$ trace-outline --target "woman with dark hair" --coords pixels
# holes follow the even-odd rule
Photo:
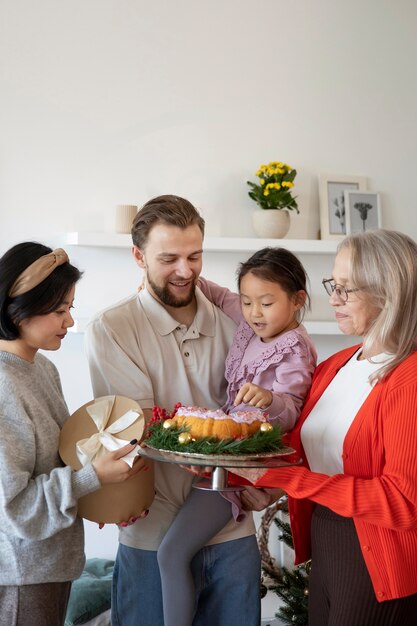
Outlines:
[[[303,466],[271,469],[231,470],[254,483],[256,487],[281,488],[288,493],[296,563],[313,559],[309,583],[309,626],[415,626],[417,610],[417,255],[417,243],[405,234],[387,229],[348,235],[339,245],[331,278],[322,279],[340,329],[345,334],[364,338],[362,343],[336,353],[318,366],[305,405],[291,436],[291,443],[304,460]]]
[[[143,461],[135,462],[132,469],[120,458],[135,448],[136,440],[117,451],[103,455],[78,471],[63,466],[58,454],[60,430],[69,414],[63,397],[59,375],[54,365],[38,350],[57,350],[73,322],[71,314],[76,283],[81,277],[80,271],[71,264],[64,249],[53,250],[38,243],[26,242],[14,246],[0,258],[0,606],[1,623],[13,626],[32,624],[47,626],[63,626],[72,579],[80,576],[84,564],[83,523],[77,516],[77,499],[98,489],[105,484],[125,481],[143,468]]]

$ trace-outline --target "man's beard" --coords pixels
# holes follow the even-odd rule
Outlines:
[[[170,291],[168,285],[160,287],[154,283],[154,282],[147,271],[147,281],[154,293],[157,298],[164,304],[171,307],[178,308],[184,307],[190,304],[193,300],[195,296],[195,277],[193,276],[192,280],[192,284],[189,292],[187,295],[180,299],[174,296]]]

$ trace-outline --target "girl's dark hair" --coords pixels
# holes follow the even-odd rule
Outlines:
[[[9,249],[0,259],[0,339],[11,340],[19,338],[19,323],[23,320],[39,315],[47,314],[57,309],[73,285],[81,278],[82,274],[76,267],[67,262],[57,267],[46,279],[29,291],[13,298],[9,296],[10,289],[20,274],[35,261],[42,256],[51,253],[52,249],[39,243],[31,242],[25,242],[16,245]]]
[[[246,261],[240,264],[237,271],[237,276],[239,291],[242,278],[249,272],[262,279],[268,281],[278,283],[285,292],[291,296],[302,290],[306,292],[306,300],[303,311],[310,309],[310,297],[307,290],[308,277],[304,268],[300,261],[293,253],[286,249],[268,247],[260,250],[255,253]]]

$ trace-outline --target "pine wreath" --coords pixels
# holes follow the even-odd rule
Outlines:
[[[276,614],[283,624],[302,626],[308,626],[308,605],[309,595],[308,582],[311,565],[310,561],[297,566],[292,570],[285,567],[278,567],[275,561],[271,556],[269,550],[269,532],[272,521],[277,526],[281,533],[280,538],[288,547],[293,548],[293,544],[290,524],[275,516],[280,511],[288,512],[287,498],[283,497],[267,509],[262,517],[261,523],[258,533],[258,541],[262,562],[262,569],[266,576],[263,583],[266,588],[274,591],[283,602]]]
[[[153,417],[148,424],[144,440],[144,444],[160,450],[175,452],[192,453],[206,455],[220,455],[224,454],[237,455],[252,455],[277,452],[285,448],[282,439],[282,433],[278,425],[266,431],[261,430],[248,437],[226,439],[218,440],[213,437],[207,437],[195,440],[189,436],[188,429],[183,427],[178,427],[172,419],[179,405],[177,405],[169,415],[166,410],[159,407],[153,407]]]
[[[273,580],[280,578],[283,569],[277,565],[275,559],[271,556],[269,548],[269,535],[272,522],[276,520],[276,516],[279,511],[288,511],[287,499],[283,497],[266,509],[262,516],[260,525],[258,531],[258,546],[260,551],[261,557],[262,570],[267,576]]]

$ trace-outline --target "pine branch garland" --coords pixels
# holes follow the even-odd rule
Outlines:
[[[274,522],[278,528],[281,533],[279,539],[282,539],[287,547],[294,549],[292,536],[290,524],[278,518],[274,518]]]
[[[181,433],[188,432],[188,429],[181,427],[164,428],[164,420],[158,421],[150,422],[144,443],[157,449],[175,452],[194,453],[206,455],[220,455],[224,454],[237,455],[254,455],[262,453],[277,452],[285,448],[282,442],[282,433],[278,426],[273,427],[271,431],[263,432],[259,431],[250,437],[233,439],[218,440],[212,437],[209,437],[198,440],[192,440],[187,443],[179,443],[178,438]]]

